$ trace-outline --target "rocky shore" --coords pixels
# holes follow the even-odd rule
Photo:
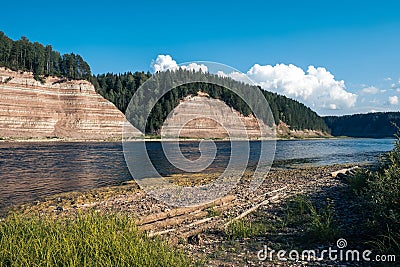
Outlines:
[[[297,247],[299,238],[304,237],[304,229],[298,225],[285,224],[285,218],[289,200],[298,195],[307,196],[315,205],[317,210],[328,201],[333,203],[335,208],[335,220],[342,237],[357,242],[359,217],[357,213],[359,203],[352,196],[347,184],[340,177],[333,177],[331,173],[353,165],[332,165],[334,166],[308,167],[288,170],[284,169],[273,169],[268,173],[262,185],[255,191],[248,194],[246,188],[253,172],[247,171],[234,189],[225,197],[200,207],[180,208],[171,207],[154,199],[141,190],[134,181],[124,183],[117,186],[100,188],[81,193],[77,192],[61,194],[47,199],[15,208],[16,211],[28,214],[33,213],[58,217],[73,216],[80,212],[91,210],[107,213],[125,213],[132,217],[140,229],[147,232],[149,236],[160,236],[167,239],[172,244],[186,251],[196,259],[208,266],[269,266],[273,265],[292,266],[318,266],[326,264],[335,265],[341,262],[317,261],[301,262],[259,261],[256,253],[266,245],[276,250]],[[238,238],[227,235],[227,230],[234,221],[244,222],[259,229],[248,237]],[[218,175],[183,176],[177,175],[169,178],[174,182],[182,185],[205,184],[215,179]],[[320,242],[308,243],[310,249],[318,249],[335,245],[330,241]]]

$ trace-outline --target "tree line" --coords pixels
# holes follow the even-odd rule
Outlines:
[[[153,88],[169,86],[174,89],[167,93],[156,103],[147,120],[146,129],[147,133],[157,133],[166,117],[179,103],[182,98],[190,94],[197,94],[198,90],[208,93],[210,97],[222,100],[229,106],[246,116],[253,112],[242,99],[227,88],[242,87],[245,91],[260,90],[268,102],[276,124],[282,121],[289,125],[292,129],[299,130],[306,129],[321,130],[329,133],[329,129],[322,118],[309,108],[298,102],[281,95],[265,91],[258,87],[242,83],[227,77],[223,77],[212,74],[181,69],[154,74],[142,72],[128,72],[121,74],[106,73],[92,76],[89,64],[79,55],[72,53],[62,55],[58,52],[53,50],[52,46],[29,41],[27,37],[22,37],[18,40],[14,41],[0,31],[0,67],[5,67],[15,71],[31,71],[36,79],[42,81],[44,77],[54,76],[72,79],[85,79],[91,82],[95,87],[97,92],[110,101],[120,110],[125,113],[130,100],[139,87],[151,77],[154,84]],[[267,109],[259,99],[254,99],[255,103],[259,101],[256,114],[265,114]],[[183,81],[188,80],[188,76],[199,82],[175,86]],[[156,92],[148,91],[146,102],[152,103],[156,100],[151,98]]]
[[[395,133],[396,135],[397,129],[396,125],[400,127],[400,112],[377,112],[379,113],[356,114],[352,115],[338,116],[330,116],[324,117],[325,122],[331,130],[332,135],[337,136],[360,137],[376,138],[393,137]]]
[[[46,76],[58,76],[73,79],[89,79],[91,75],[91,72],[89,64],[83,60],[81,56],[73,53],[61,55],[59,52],[53,50],[51,45],[47,45],[45,46],[37,42],[31,42],[25,37],[21,37],[21,39],[14,41],[0,31],[0,67],[5,67],[15,71],[27,71],[32,72],[36,80],[41,80]]]
[[[178,105],[180,100],[188,95],[196,95],[199,90],[206,93],[213,98],[222,100],[229,106],[246,116],[253,112],[244,101],[237,95],[226,88],[234,88],[239,86],[245,90],[260,90],[268,102],[276,124],[282,121],[289,125],[292,129],[297,130],[309,129],[318,130],[329,132],[329,129],[323,119],[308,107],[301,103],[281,95],[263,90],[259,87],[241,83],[230,78],[206,73],[189,71],[189,70],[178,69],[174,71],[168,71],[155,74],[155,77],[149,73],[140,72],[117,74],[110,73],[92,76],[91,81],[95,86],[98,93],[116,105],[118,109],[125,113],[132,96],[141,85],[150,78],[153,77],[156,83],[153,88],[171,86],[171,88],[180,81],[188,80],[189,75],[193,79],[199,81],[205,80],[210,82],[198,82],[177,86],[166,94],[156,103],[147,120],[146,129],[147,133],[156,133],[161,128],[162,124],[170,112]],[[266,110],[266,107],[262,107],[262,100],[259,108]],[[154,102],[155,100],[151,98],[147,101]],[[153,94],[149,91],[149,95]]]

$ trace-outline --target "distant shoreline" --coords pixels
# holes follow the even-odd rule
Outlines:
[[[236,138],[232,139],[226,138],[170,138],[162,138],[159,136],[153,136],[151,135],[144,138],[133,138],[128,141],[144,141],[148,142],[159,141],[169,141],[174,142],[178,141],[182,142],[207,141],[243,141],[280,140],[316,140],[331,139],[335,139],[352,138],[350,137],[319,136],[319,137],[314,136],[310,137],[286,137],[278,136],[274,138]],[[122,137],[116,137],[104,139],[78,139],[70,138],[48,137],[37,137],[39,138],[33,137],[26,138],[22,137],[0,137],[0,143],[5,143],[32,142],[32,143],[39,142],[89,142],[120,142],[124,141]]]
[[[312,140],[327,140],[350,139],[393,139],[393,137],[358,137],[336,136],[331,137],[317,137],[295,138],[285,138],[279,137],[275,138],[255,139],[216,139],[208,138],[210,139],[202,138],[154,138],[136,139],[128,140],[131,142],[162,142],[185,142],[208,141],[222,142],[231,141],[289,141]],[[122,138],[100,139],[76,139],[54,138],[0,138],[0,143],[60,143],[84,143],[111,142],[109,143],[118,142],[122,142]]]

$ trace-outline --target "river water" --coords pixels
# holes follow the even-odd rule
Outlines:
[[[37,200],[47,196],[70,191],[80,191],[103,186],[112,185],[132,179],[125,162],[121,143],[115,142],[90,142],[86,143],[44,142],[1,142],[0,147],[0,210],[11,205]],[[277,141],[275,159],[273,166],[281,168],[294,168],[307,165],[311,166],[363,162],[376,162],[380,154],[393,149],[394,139],[324,139],[322,140],[287,140]],[[146,142],[148,154],[157,170],[163,175],[181,172],[168,163],[163,152],[160,142]],[[217,151],[216,159],[206,170],[206,172],[221,172],[228,164],[230,153],[230,142],[216,141]],[[198,142],[181,142],[181,151],[185,157],[193,159],[199,157]],[[259,142],[253,140],[251,144],[249,166],[256,166],[260,150]]]

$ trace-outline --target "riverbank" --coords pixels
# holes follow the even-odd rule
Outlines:
[[[58,142],[62,142],[66,143],[71,142],[77,143],[82,142],[121,142],[123,138],[111,137],[113,138],[101,139],[89,139],[91,138],[85,139],[61,138],[57,137],[37,138],[18,138],[0,137],[0,143],[31,143],[29,142],[35,143],[39,143]]]
[[[162,236],[177,248],[193,255],[193,259],[212,266],[257,266],[272,262],[260,262],[256,254],[266,245],[275,250],[280,249],[298,248],[319,249],[335,245],[335,238],[346,238],[352,248],[364,247],[357,243],[365,233],[360,233],[360,222],[359,204],[346,183],[341,179],[332,177],[331,173],[355,165],[333,165],[321,167],[305,167],[292,170],[282,169],[274,169],[268,173],[262,185],[254,192],[247,194],[245,189],[251,176],[251,172],[246,172],[240,183],[223,200],[197,208],[183,209],[171,207],[150,197],[138,187],[135,182],[127,182],[120,185],[95,189],[80,193],[66,193],[50,197],[44,200],[14,208],[20,214],[35,214],[57,218],[69,218],[81,213],[94,211],[100,214],[125,214],[134,220],[140,229],[150,236]],[[310,202],[322,218],[327,216],[322,212],[328,209],[328,204],[334,207],[335,212],[329,220],[335,221],[335,225],[326,225],[328,233],[332,230],[332,236],[322,235],[319,239],[309,233],[305,222],[301,221],[304,214],[299,214],[299,210],[289,210],[290,205],[304,205]],[[180,185],[208,183],[215,178],[209,175],[199,175],[190,181],[178,174],[169,178]],[[258,205],[258,208],[239,219],[234,219]],[[321,263],[338,264],[339,261],[325,261]],[[313,265],[317,263],[310,260],[304,264]],[[274,264],[281,263],[274,257]],[[291,262],[290,265],[300,263]]]
[[[104,139],[93,139],[89,138],[85,139],[65,138],[62,138],[54,136],[44,137],[46,138],[38,137],[31,137],[27,138],[19,137],[0,137],[0,142],[62,142],[121,142],[124,140],[122,136],[120,137],[112,137]],[[277,135],[276,138],[237,138],[231,139],[234,141],[249,141],[272,140],[309,140],[332,139],[340,139],[349,138],[344,136],[338,137],[330,135],[304,135],[298,134],[291,135],[286,134],[282,135]],[[185,142],[209,141],[207,140],[216,141],[231,141],[230,138],[188,138],[184,137],[178,138],[173,138],[149,135],[144,138],[133,138],[129,140],[126,139],[126,141],[144,141],[149,142],[153,141],[160,142],[158,141]]]
[[[62,207],[64,214],[81,210],[85,210],[91,208],[116,212],[131,212],[140,216],[146,213],[166,210],[172,208],[148,196],[145,191],[142,191],[134,180],[122,182],[118,185],[112,186],[101,187],[81,192],[70,192],[58,194],[48,197],[41,201],[37,201],[19,206],[15,207],[14,210],[21,211],[25,213],[34,211],[43,214],[53,214],[57,207]],[[246,197],[248,199],[269,190],[273,190],[280,186],[291,185],[298,183],[312,184],[316,176],[317,177],[327,176],[325,182],[329,183],[333,180],[329,177],[331,172],[357,164],[336,164],[338,165],[314,167],[308,166],[290,170],[278,168],[273,168],[270,172],[266,174],[264,182],[257,191]],[[192,186],[209,183],[218,177],[218,174],[177,174],[166,177],[169,180],[181,186]],[[251,180],[252,171],[246,171],[240,184],[237,185],[230,194],[238,195],[244,197],[245,191],[243,190],[244,182]],[[137,202],[142,202],[147,204],[146,206],[136,205]]]

